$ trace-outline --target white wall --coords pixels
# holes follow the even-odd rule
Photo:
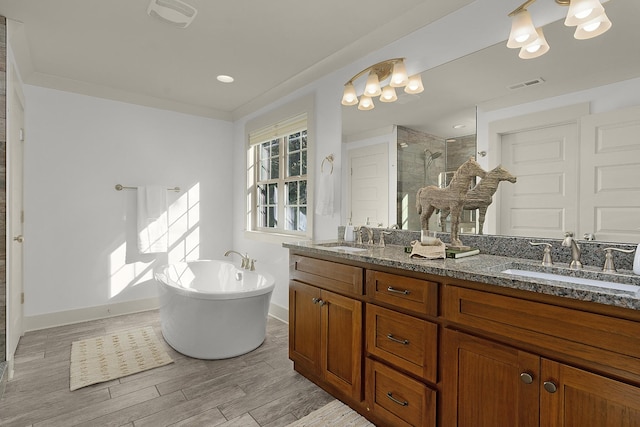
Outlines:
[[[232,175],[232,123],[26,85],[26,133],[24,182],[25,206],[24,285],[26,298],[24,310],[28,328],[30,317],[95,307],[94,316],[108,315],[111,305],[156,297],[156,286],[150,279],[152,267],[165,262],[188,258],[220,258],[232,245],[232,189],[230,183]],[[169,193],[171,232],[172,254],[126,259],[127,249],[135,249],[135,190],[115,191],[114,186],[119,183],[128,186],[157,184],[182,187],[181,193]]]

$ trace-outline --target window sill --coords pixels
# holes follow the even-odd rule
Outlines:
[[[307,236],[272,233],[268,233],[255,231],[245,231],[244,236],[249,239],[266,243],[281,244],[289,242],[296,242],[301,241],[312,240],[312,236]]]

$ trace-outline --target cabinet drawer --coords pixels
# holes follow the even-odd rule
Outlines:
[[[434,427],[436,422],[436,392],[420,382],[400,373],[385,365],[367,358],[366,363],[367,374],[366,381],[366,396],[368,408],[374,416],[383,420],[390,425],[396,427],[412,426],[417,427]]]
[[[596,370],[622,376],[636,382],[640,382],[640,323],[628,320],[580,310],[452,286],[444,286],[443,291],[443,315],[447,320],[495,335],[506,337],[513,346],[517,343],[525,349],[535,345],[535,351],[540,352],[556,359],[583,364],[587,362]]]
[[[322,288],[345,294],[358,295],[363,295],[363,269],[358,267],[295,255],[290,256],[290,278]]]
[[[367,269],[366,281],[367,285],[367,293],[373,300],[382,302],[417,313],[433,316],[437,316],[437,302],[438,284],[434,282],[390,274]]]
[[[434,383],[437,381],[437,339],[438,329],[437,325],[427,321],[370,304],[366,305],[367,351],[391,364]]]

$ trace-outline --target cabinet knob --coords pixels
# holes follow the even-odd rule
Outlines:
[[[533,377],[530,373],[526,372],[524,372],[520,374],[520,378],[523,383],[527,384],[531,384],[533,381]]]
[[[321,307],[329,303],[327,303],[327,302],[321,299],[320,299],[318,303]]]
[[[545,381],[543,384],[545,390],[550,393],[554,393],[557,391],[557,387],[556,384],[551,381]]]
[[[318,298],[314,298],[316,297],[312,298],[313,305],[314,304],[318,304],[321,300]]]

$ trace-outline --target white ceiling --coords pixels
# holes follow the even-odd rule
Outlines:
[[[357,135],[365,135],[384,126],[399,125],[422,131],[444,138],[457,137],[475,133],[475,106],[488,111],[608,84],[640,76],[640,0],[616,0],[605,3],[606,12],[613,24],[609,31],[598,37],[587,40],[577,40],[573,38],[574,27],[565,27],[562,20],[543,26],[545,37],[551,48],[548,53],[536,59],[524,60],[518,58],[518,49],[507,49],[505,41],[422,73],[425,91],[418,95],[408,95],[398,91],[399,100],[395,103],[384,104],[377,101],[374,111],[359,111],[355,106],[343,108],[343,134],[350,139],[357,139]],[[509,90],[508,86],[542,77],[545,83],[516,90]],[[558,8],[550,0],[538,7]],[[459,122],[467,126],[457,131],[451,127]],[[510,25],[509,19],[505,16],[505,35]]]
[[[183,0],[199,11],[189,28],[181,29],[146,14],[149,0],[0,0],[0,14],[20,23],[16,38],[11,43],[26,83],[229,120],[241,117],[416,30],[467,4],[473,0],[396,0],[392,2],[367,0],[330,0],[312,1],[290,0]],[[218,74],[229,74],[237,80],[231,84],[222,84],[215,79]]]

